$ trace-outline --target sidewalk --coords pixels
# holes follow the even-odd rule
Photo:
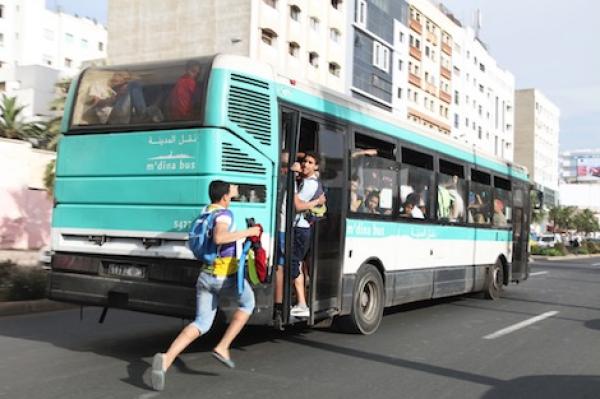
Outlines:
[[[0,263],[10,261],[20,266],[36,266],[40,265],[39,256],[40,250],[0,250]]]

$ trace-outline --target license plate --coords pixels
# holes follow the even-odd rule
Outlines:
[[[113,263],[109,263],[107,269],[107,274],[121,277],[140,278],[145,278],[146,274],[146,267],[137,265],[125,264]]]

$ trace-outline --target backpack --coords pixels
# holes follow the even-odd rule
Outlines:
[[[232,217],[231,211],[224,209],[218,209],[213,211],[209,211],[205,208],[201,214],[194,220],[188,234],[188,247],[193,253],[195,258],[207,265],[212,265],[217,257],[217,246],[214,242],[212,235],[216,218],[221,215],[226,214]]]
[[[326,204],[316,206],[311,209],[304,212],[304,217],[307,222],[311,225],[319,221],[324,218],[327,210]],[[319,198],[324,193],[324,189],[320,179],[316,178],[315,180],[317,181],[318,187],[310,201],[313,201]],[[301,191],[302,182],[299,188]]]

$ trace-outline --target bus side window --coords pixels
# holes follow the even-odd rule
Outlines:
[[[496,176],[494,178],[494,203],[492,220],[493,226],[504,227],[512,224],[512,204],[510,200],[511,198],[511,185],[509,180]]]
[[[467,190],[467,185],[464,179],[464,168],[462,165],[441,159],[439,159],[439,170],[437,184],[437,219],[444,222],[459,223],[465,221],[466,211],[465,205]]]
[[[491,176],[487,173],[475,170],[471,170],[471,179],[468,202],[469,217],[468,222],[483,225],[491,225],[492,197]]]
[[[392,215],[396,198],[397,187],[395,153],[395,144],[356,132],[355,137],[355,146],[351,153],[351,160],[349,210],[358,213],[374,215]]]
[[[400,216],[403,217],[417,219],[427,219],[431,218],[431,189],[433,186],[434,173],[433,168],[433,156],[407,148],[402,148],[402,165],[400,173]]]

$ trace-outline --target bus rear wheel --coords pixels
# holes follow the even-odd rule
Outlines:
[[[495,300],[500,298],[503,290],[504,278],[504,273],[503,264],[499,258],[495,263],[488,271],[485,290],[484,289],[484,294],[487,299]]]
[[[336,320],[336,325],[343,331],[347,332],[360,333],[366,335],[374,333],[378,328],[381,322],[383,316],[384,302],[384,286],[382,276],[376,267],[370,264],[366,264],[361,267],[357,273],[353,291],[352,308],[351,313]]]

